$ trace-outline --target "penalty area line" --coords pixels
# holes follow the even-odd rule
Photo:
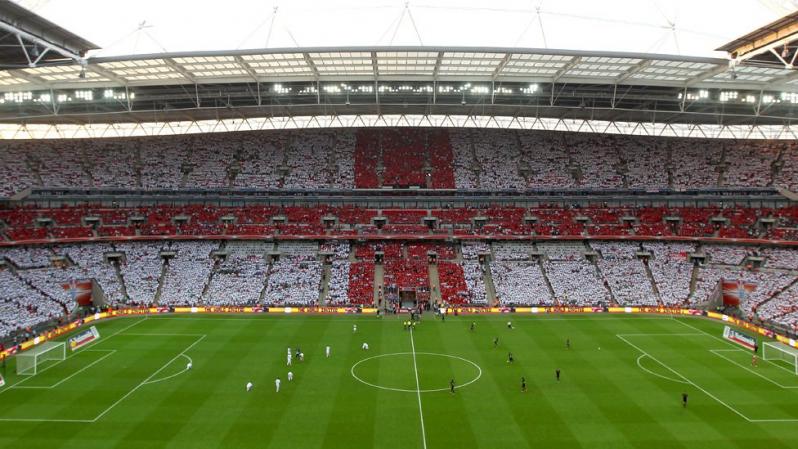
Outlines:
[[[176,360],[184,355],[188,351],[200,342],[205,339],[207,335],[202,335],[190,345],[170,360],[163,365],[157,370],[119,399],[93,419],[91,422],[96,422],[104,416],[110,411],[143,386],[148,384],[155,376]]]
[[[753,422],[750,418],[703,388],[698,385],[683,375],[659,360],[648,353],[619,334],[616,334],[617,337],[641,353],[647,356],[661,365],[682,379],[688,384],[699,390],[725,407],[744,419],[748,422]]]
[[[117,350],[91,350],[88,352],[107,352],[106,354],[94,361],[90,363],[74,373],[62,379],[56,383],[52,385],[48,386],[24,386],[14,385],[9,388],[26,389],[51,389],[55,388],[74,377],[86,370],[99,363],[110,356],[117,352]]]

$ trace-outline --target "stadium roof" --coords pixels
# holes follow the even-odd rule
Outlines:
[[[776,90],[798,91],[798,81],[784,68],[752,67],[738,67],[732,75],[726,59],[648,54],[537,49],[410,47],[347,47],[341,48],[266,49],[207,52],[170,53],[87,59],[85,78],[80,77],[81,65],[71,64],[0,71],[0,86],[6,91],[92,87],[92,88],[189,84],[219,84],[247,82],[414,80],[419,81],[471,81],[557,83],[580,83]]]
[[[408,29],[420,45],[395,45],[300,47],[291,31],[276,10],[257,19],[263,23],[251,34],[266,34],[266,48],[169,52],[145,20],[123,39],[156,43],[148,54],[116,55],[106,48],[85,60],[0,71],[0,123],[52,125],[56,124],[129,123],[288,116],[414,114],[472,115],[642,122],[735,125],[791,125],[798,115],[798,73],[779,66],[731,65],[728,58],[604,50],[618,47],[604,44],[608,35],[619,36],[624,43],[651,38],[644,30],[663,32],[663,26],[648,24],[634,14],[651,13],[641,2],[607,1],[601,7],[625,11],[623,18],[596,9],[593,3],[577,2],[583,10],[580,15],[560,5],[537,5],[533,15],[510,0],[461,6],[452,1],[443,6],[405,3],[386,31],[393,45]],[[472,40],[490,42],[520,14],[532,20],[542,34],[547,24],[565,20],[571,25],[555,28],[543,45],[576,37],[587,44],[580,49],[423,45],[422,34],[429,30],[420,16],[420,11],[443,20],[433,28],[438,32],[456,34],[467,30]],[[372,31],[364,11],[374,12],[378,5],[351,7],[333,2],[301,16],[301,25],[316,24],[312,34],[337,41],[339,34],[363,36]],[[705,21],[706,30],[692,32],[676,26],[676,18],[668,10],[672,3],[683,8],[691,2],[676,0],[672,2],[651,2],[668,24],[663,38],[675,41],[678,51],[693,41],[684,35],[708,37],[719,28],[717,21]],[[729,0],[718,12],[730,29],[751,30],[750,22],[766,16],[748,0]],[[244,6],[256,7],[245,0],[234,0],[219,13],[219,29],[197,28],[187,37],[201,41],[209,36],[224,42],[233,34],[223,17],[235,12],[244,24],[252,20]],[[117,22],[76,20],[76,10],[51,15],[75,29],[112,26]],[[501,21],[484,20],[470,29],[449,19],[464,11],[477,15],[510,14]],[[190,18],[174,24],[167,36],[178,38],[183,23],[202,24],[209,11],[192,10]],[[296,47],[269,48],[282,30],[291,37]],[[731,13],[732,4],[749,5],[750,18]],[[130,7],[145,14],[154,2],[143,0]],[[693,12],[707,16],[713,9],[698,3]],[[42,10],[69,2],[39,1]],[[693,13],[681,22],[698,26]],[[579,22],[590,19],[601,25],[592,28]],[[342,23],[331,20],[345,11],[348,15]],[[331,16],[320,26],[316,19],[325,13]],[[162,5],[167,17],[176,5]],[[556,33],[565,30],[564,38],[556,39]],[[356,22],[355,28],[346,26],[347,20]],[[437,17],[444,10],[452,16]],[[440,37],[426,41],[447,42]],[[718,43],[728,39],[713,36]]]
[[[393,105],[401,113],[425,113],[438,112],[464,114],[561,117],[563,112],[546,111],[540,108],[565,106],[600,119],[616,120],[620,111],[627,110],[625,120],[646,121],[667,119],[661,112],[680,113],[680,117],[668,119],[684,122],[763,121],[793,120],[798,99],[798,72],[772,67],[738,66],[732,71],[725,59],[627,53],[530,49],[428,47],[347,47],[175,53],[87,59],[86,65],[68,64],[0,71],[0,89],[6,92],[0,100],[0,121],[36,123],[119,121],[145,121],[155,113],[160,120],[190,120],[220,117],[338,113],[333,107],[361,107],[354,113],[369,114],[387,113]],[[685,113],[700,113],[701,117],[687,117]]]
[[[98,46],[79,36],[8,0],[0,0],[0,58],[0,68],[5,69],[13,68],[42,66],[55,62],[73,62],[77,59],[81,59],[91,50],[99,49]]]
[[[731,73],[726,59],[649,54],[536,49],[430,47],[345,47],[341,48],[266,49],[207,52],[171,53],[87,59],[85,78],[80,77],[81,65],[71,64],[11,70],[0,72],[0,86],[6,91],[71,88],[91,88],[193,84],[221,84],[249,82],[416,80],[421,81],[476,81],[549,83],[579,83],[777,90],[798,90],[798,81],[790,76],[791,72],[781,68],[739,67]]]

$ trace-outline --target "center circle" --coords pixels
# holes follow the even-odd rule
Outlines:
[[[350,372],[354,379],[366,385],[383,390],[411,393],[427,393],[445,391],[449,390],[449,379],[468,378],[465,383],[456,383],[455,388],[459,389],[472,384],[481,378],[482,370],[477,364],[465,358],[453,355],[424,352],[398,352],[378,355],[360,360],[352,366]],[[418,370],[419,382],[419,387],[424,387],[425,384],[442,385],[438,388],[416,388],[416,370]]]

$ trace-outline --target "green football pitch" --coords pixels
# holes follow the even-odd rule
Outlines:
[[[346,316],[252,316],[170,315],[116,319],[97,324],[102,338],[56,362],[44,362],[36,376],[16,376],[13,358],[6,368],[6,386],[0,389],[0,448],[181,448],[200,449],[223,448],[493,448],[798,448],[798,377],[787,363],[763,361],[752,368],[751,353],[721,338],[722,324],[698,318],[681,317],[585,315],[530,316],[459,316],[442,322],[429,316],[411,332],[402,328],[402,317]],[[288,347],[302,349],[306,360],[285,366]],[[690,395],[687,407],[681,405],[682,392]],[[280,392],[275,391],[275,378],[282,378]],[[521,392],[521,377],[526,379],[528,390]],[[454,394],[448,390],[452,378],[457,386]],[[325,358],[324,348],[329,345],[333,354]],[[246,392],[247,381],[254,383],[254,390]],[[288,370],[294,373],[293,381],[286,380]]]

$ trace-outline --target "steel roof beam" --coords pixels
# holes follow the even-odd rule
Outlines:
[[[91,64],[87,66],[87,69],[124,86],[126,86],[129,84],[128,80],[117,75],[113,72],[100,66],[96,64]]]
[[[51,82],[37,76],[28,73],[23,70],[9,70],[6,72],[14,77],[24,79],[29,82],[35,85],[45,89],[50,89],[52,85]]]
[[[720,66],[706,70],[693,77],[686,80],[683,87],[691,87],[703,81],[711,78],[721,73],[723,73],[729,70],[729,67],[725,65],[720,65]]]
[[[790,73],[786,75],[779,77],[773,79],[768,82],[769,88],[777,88],[788,84],[788,82],[798,79],[798,70],[795,70]]]
[[[188,81],[192,84],[198,84],[194,76],[187,70],[181,65],[177,63],[174,59],[168,58],[163,58],[164,62],[171,68],[176,71]]]
[[[575,56],[566,64],[555,73],[551,81],[552,84],[556,83],[560,78],[567,74],[568,71],[578,64],[579,64],[582,58],[581,56]]]
[[[511,59],[512,55],[511,53],[507,53],[500,61],[499,63],[493,72],[493,73],[491,77],[492,81],[495,81],[501,73],[505,67]]]
[[[0,30],[6,31],[15,35],[18,39],[27,41],[40,46],[50,51],[53,51],[65,57],[73,60],[80,65],[86,65],[86,59],[82,56],[62,46],[29,33],[14,25],[0,20]],[[36,65],[31,61],[31,68]]]
[[[442,63],[444,52],[440,51],[442,52],[438,52],[436,59],[435,65],[433,71],[433,81],[437,81],[439,73],[440,68]]]
[[[260,81],[257,74],[252,68],[239,54],[233,57],[238,64],[256,83]]]
[[[643,60],[632,66],[623,73],[616,77],[613,84],[621,84],[636,74],[640,72],[652,64],[653,61],[647,59]]]
[[[306,63],[311,70],[314,76],[315,80],[319,80],[320,76],[319,72],[315,63],[308,52],[303,52],[305,53],[302,53],[304,59]]]
[[[371,60],[372,72],[375,80],[378,79],[379,75],[378,57],[376,52],[371,52],[371,56],[370,54]]]

